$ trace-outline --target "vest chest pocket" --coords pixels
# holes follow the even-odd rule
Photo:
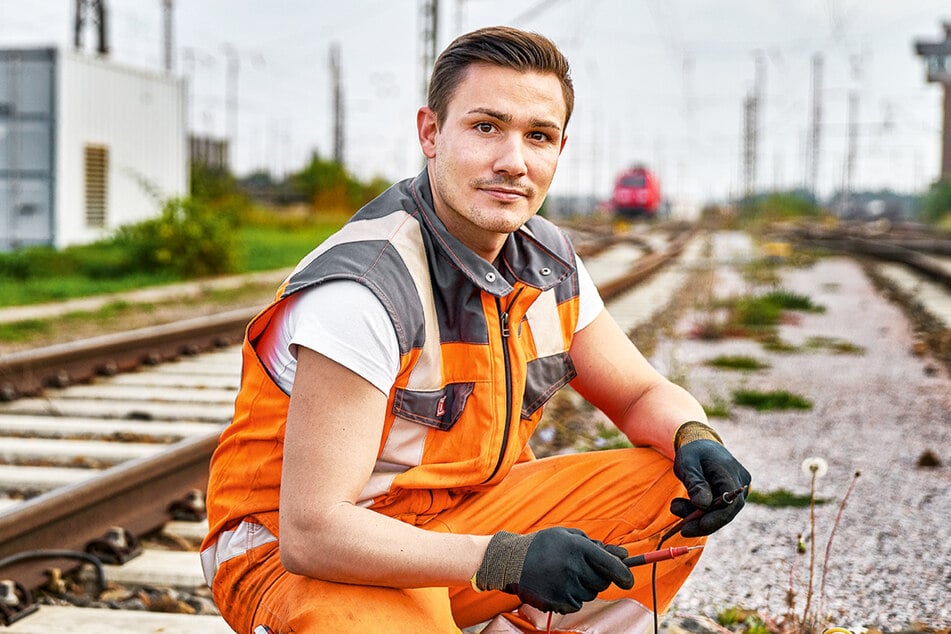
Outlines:
[[[416,391],[400,388],[396,390],[392,408],[392,413],[402,418],[444,431],[450,430],[462,415],[467,400],[474,390],[474,383],[454,383],[446,385],[443,389],[434,391]]]
[[[551,398],[551,396],[578,375],[567,352],[536,358],[528,363],[526,373],[526,382],[521,413],[522,419],[528,419]]]

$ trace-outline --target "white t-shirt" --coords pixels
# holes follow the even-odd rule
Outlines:
[[[399,346],[393,325],[382,303],[365,285],[351,280],[333,280],[296,293],[277,308],[270,324],[258,343],[258,355],[282,390],[289,394],[294,380],[297,362],[297,345],[309,348],[331,359],[363,377],[385,394],[389,394],[399,369]],[[579,317],[576,332],[590,324],[605,306],[590,276],[580,259],[576,257],[579,282]]]

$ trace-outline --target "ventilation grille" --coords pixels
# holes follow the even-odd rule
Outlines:
[[[87,227],[106,227],[108,167],[108,148],[104,146],[92,145],[87,145],[84,150],[85,184],[85,216]]]

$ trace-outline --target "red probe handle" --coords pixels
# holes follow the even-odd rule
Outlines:
[[[626,558],[622,561],[626,566],[631,567],[672,559],[689,553],[692,548],[684,546],[679,546],[657,550]]]

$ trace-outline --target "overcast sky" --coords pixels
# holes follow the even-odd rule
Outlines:
[[[943,0],[441,0],[440,49],[461,31],[493,24],[512,24],[549,35],[569,57],[576,89],[576,109],[568,129],[568,142],[551,192],[558,194],[595,194],[606,198],[617,170],[639,161],[659,172],[666,192],[676,202],[700,203],[733,195],[742,189],[743,99],[754,90],[757,67],[761,68],[757,188],[792,188],[807,182],[807,138],[811,127],[813,58],[822,55],[821,124],[818,185],[824,197],[845,182],[849,133],[849,94],[855,94],[853,188],[922,192],[940,171],[942,88],[925,82],[924,62],[913,53],[915,40],[944,40],[943,21],[951,21],[951,2]],[[226,135],[226,49],[236,51],[239,61],[237,172],[261,168],[280,174],[299,169],[313,150],[326,157],[332,154],[332,112],[328,55],[335,42],[341,50],[346,107],[345,156],[347,167],[363,179],[378,174],[392,181],[416,173],[423,163],[415,133],[415,113],[422,100],[418,0],[274,0],[174,0],[175,71],[189,77],[191,128],[199,134]],[[108,8],[111,55],[117,63],[160,70],[163,63],[162,0],[103,0]],[[71,46],[75,0],[0,0],[0,47],[47,45]],[[86,32],[86,48],[94,49],[93,30]]]

